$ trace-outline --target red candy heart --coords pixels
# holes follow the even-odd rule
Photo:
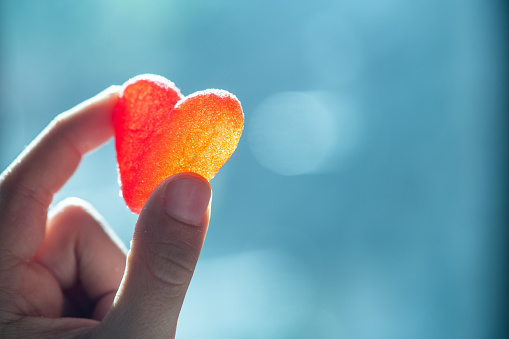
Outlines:
[[[162,77],[154,75],[143,75],[133,78],[124,84],[113,112],[113,121],[115,133],[115,142],[122,195],[128,207],[135,213],[139,214],[150,194],[164,179],[176,173],[185,172],[194,172],[209,180],[214,176],[234,152],[243,130],[244,117],[240,103],[234,95],[222,90],[209,90],[197,92],[184,98],[172,82]]]

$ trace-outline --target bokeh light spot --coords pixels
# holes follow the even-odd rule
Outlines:
[[[278,174],[285,175],[298,175],[322,172],[328,169],[332,162],[336,162],[338,156],[343,156],[348,153],[356,139],[357,129],[352,120],[355,117],[351,114],[343,114],[338,106],[332,105],[326,94],[317,92],[284,92],[273,95],[262,102],[254,112],[248,127],[248,137],[252,152],[262,166]]]

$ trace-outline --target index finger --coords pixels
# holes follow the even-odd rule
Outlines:
[[[53,196],[71,176],[85,153],[97,147],[109,139],[113,134],[113,129],[111,116],[114,105],[118,97],[118,87],[114,86],[56,117],[0,176],[0,251],[12,254],[21,259],[29,259],[33,257],[42,243],[44,236],[47,212]]]

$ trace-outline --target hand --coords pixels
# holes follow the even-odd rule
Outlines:
[[[73,338],[77,337],[106,338],[165,338],[174,336],[179,312],[203,244],[209,220],[211,191],[208,182],[196,174],[187,173],[175,175],[167,179],[156,188],[140,213],[126,262],[126,250],[96,211],[89,204],[77,199],[68,199],[58,205],[48,214],[48,209],[54,195],[71,176],[84,154],[108,140],[114,134],[110,115],[118,96],[118,87],[112,87],[69,111],[60,115],[41,133],[0,177],[0,337],[4,338]]]

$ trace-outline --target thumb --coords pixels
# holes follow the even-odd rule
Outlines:
[[[209,183],[199,175],[191,173],[181,173],[168,178],[155,189],[142,210],[136,226],[127,260],[127,267],[113,306],[109,313],[99,327],[106,332],[111,332],[111,337],[134,338],[146,337],[155,338],[174,336],[179,313],[204,241],[210,214],[211,189]]]

